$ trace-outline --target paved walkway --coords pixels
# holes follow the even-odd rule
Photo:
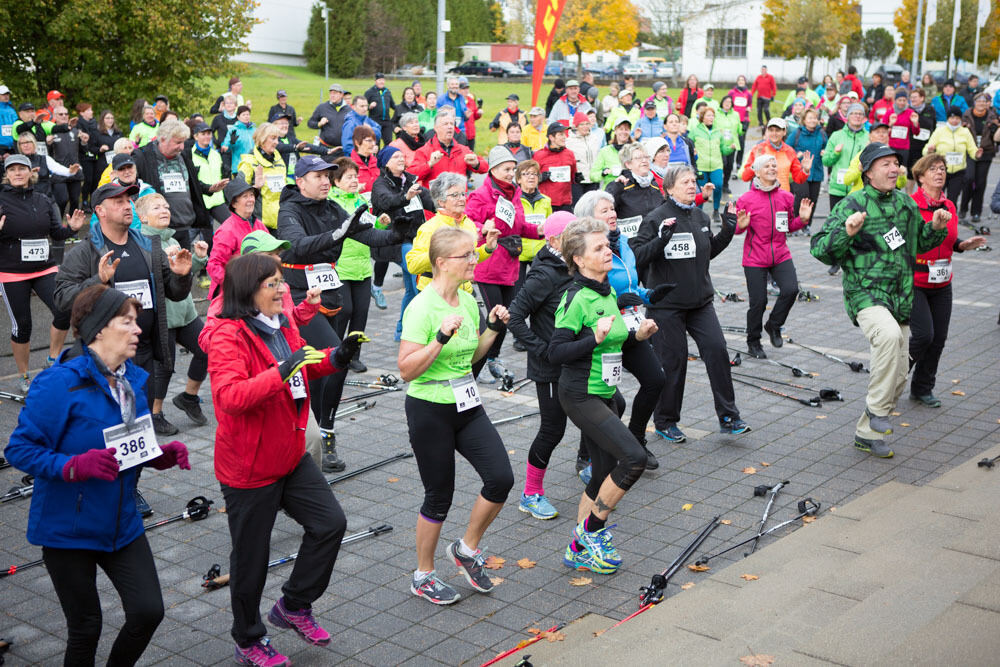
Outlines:
[[[309,648],[286,631],[274,631],[274,643],[300,665],[479,664],[526,637],[527,627],[546,628],[590,613],[619,620],[636,609],[637,593],[713,514],[723,513],[732,523],[717,530],[709,545],[751,529],[759,519],[761,502],[752,496],[753,485],[792,481],[776,508],[776,517],[788,516],[797,497],[812,496],[828,507],[841,505],[889,482],[924,485],[999,442],[1000,336],[996,290],[998,251],[957,257],[951,338],[943,356],[937,389],[945,405],[936,411],[901,402],[893,461],[875,460],[852,449],[852,426],[862,408],[867,376],[790,345],[768,354],[820,374],[815,380],[795,380],[788,371],[754,360],[744,362],[744,372],[841,391],[846,400],[813,408],[737,385],[737,401],[754,431],[737,439],[718,434],[707,377],[699,362],[690,362],[682,425],[690,441],[675,447],[651,436],[651,448],[661,460],[661,469],[643,476],[616,511],[616,541],[626,563],[620,572],[583,586],[570,585],[574,574],[560,563],[582,487],[573,469],[578,433],[571,424],[546,477],[546,492],[563,515],[551,522],[539,522],[516,510],[527,451],[539,423],[533,417],[499,426],[517,478],[515,492],[484,540],[488,552],[507,559],[495,575],[505,579],[490,596],[475,594],[443,559],[445,542],[459,537],[480,485],[470,466],[460,462],[454,506],[438,552],[441,570],[466,598],[450,608],[437,608],[409,594],[407,578],[415,565],[413,550],[415,516],[423,494],[412,458],[335,485],[334,490],[348,515],[349,533],[387,522],[394,532],[344,547],[328,592],[315,606],[319,619],[336,637],[329,649]],[[228,593],[201,589],[201,575],[214,563],[226,564],[230,545],[224,517],[215,513],[203,522],[176,524],[150,532],[168,614],[143,658],[143,664],[224,664],[232,659]],[[35,567],[0,581],[0,636],[15,642],[6,660],[13,665],[58,663],[65,639],[65,622],[45,570]],[[843,313],[839,281],[809,255],[807,237],[789,240],[802,285],[821,300],[795,304],[785,334],[845,358],[868,362],[865,340]],[[168,402],[166,412],[191,450],[192,471],[148,472],[141,485],[159,519],[179,513],[190,498],[201,493],[222,502],[212,471],[212,425],[194,429]],[[339,422],[338,441],[351,470],[409,449],[401,392],[378,397],[376,407]],[[401,294],[398,278],[388,278],[389,311],[373,310],[368,330],[375,340],[363,351],[369,377],[396,370],[392,332]],[[41,551],[24,540],[28,500],[0,505],[0,567],[36,560]],[[745,294],[739,237],[713,264],[713,278],[720,291]],[[486,409],[494,420],[534,410],[534,392],[530,386],[509,399],[492,389],[484,389]],[[98,659],[105,657],[123,616],[111,584],[100,575],[105,626]],[[282,514],[272,535],[273,557],[297,551],[301,531]],[[264,611],[280,594],[280,586],[290,570],[288,565],[273,569],[261,604]],[[715,303],[723,324],[744,325],[746,303]],[[0,401],[0,444],[15,426],[18,405]],[[503,357],[520,377],[524,371],[524,355],[513,352],[507,343]],[[20,472],[0,470],[0,491],[18,483]],[[13,374],[10,358],[0,359],[0,373]],[[14,378],[0,379],[0,389],[17,390]],[[628,377],[623,390],[631,398],[637,385]],[[36,326],[35,346],[43,344],[44,326]],[[32,368],[40,367],[45,353],[32,353]],[[701,581],[686,570],[675,582]],[[522,557],[537,563],[528,570],[516,566]],[[179,355],[178,367],[185,370],[187,357]],[[823,194],[819,214],[827,210]]]

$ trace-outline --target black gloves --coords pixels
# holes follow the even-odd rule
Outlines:
[[[355,210],[352,216],[348,227],[347,234],[350,235],[373,228],[372,224],[368,222],[362,222],[361,219],[368,211],[367,207],[362,205]]]
[[[665,244],[669,242],[672,236],[674,229],[674,225],[661,225],[659,232],[659,237]]]
[[[352,332],[345,337],[341,343],[332,354],[332,362],[335,367],[342,369],[347,368],[354,357],[360,350],[362,343],[371,340],[361,332]]]
[[[649,291],[648,298],[649,296],[650,303],[656,303],[665,298],[670,291],[676,287],[677,283],[664,283]]]
[[[623,292],[617,299],[617,306],[620,312],[621,311],[634,306],[641,306],[645,304],[638,294],[631,292]]]
[[[737,218],[736,214],[729,212],[727,207],[721,210],[721,217],[722,221],[731,227],[735,228],[737,223]]]

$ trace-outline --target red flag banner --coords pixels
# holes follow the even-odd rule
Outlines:
[[[532,106],[536,106],[545,70],[545,66],[550,54],[556,28],[567,0],[539,0],[536,14],[534,44],[534,57],[532,75]]]

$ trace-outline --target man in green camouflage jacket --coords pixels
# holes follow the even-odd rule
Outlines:
[[[894,151],[884,144],[871,142],[861,153],[860,160],[864,186],[861,190],[847,195],[832,211],[820,232],[812,237],[811,253],[825,264],[842,265],[845,308],[853,323],[861,328],[870,344],[870,377],[865,410],[857,422],[854,446],[875,456],[889,459],[894,453],[884,441],[884,436],[893,433],[889,418],[905,386],[908,369],[909,322],[913,299],[913,274],[916,255],[930,250],[945,240],[949,213],[944,209],[936,211],[930,225],[925,225],[915,201],[896,188],[896,179],[901,169]]]

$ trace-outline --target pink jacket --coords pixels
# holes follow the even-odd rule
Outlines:
[[[254,231],[269,231],[260,220],[255,220],[252,224],[233,213],[222,224],[215,233],[213,237],[213,245],[206,269],[211,281],[208,294],[210,299],[215,296],[217,289],[220,294],[225,272],[225,266],[232,257],[239,255],[241,242],[249,234]]]
[[[483,184],[469,196],[465,211],[466,216],[472,220],[480,231],[487,220],[493,219],[496,227],[500,232],[500,238],[516,235],[531,239],[541,238],[535,225],[526,223],[521,198],[521,188],[516,188],[513,198],[514,214],[513,224],[509,225],[495,216],[497,202],[501,196],[500,190],[495,187],[491,176],[487,176]],[[494,252],[484,261],[477,265],[474,276],[476,282],[511,286],[515,283],[519,270],[519,257],[510,255],[502,246],[498,246]],[[477,246],[486,240],[481,234]]]
[[[749,119],[749,114],[752,104],[752,92],[748,89],[741,91],[735,87],[727,93],[733,98],[734,102],[733,107],[739,115],[741,122],[745,122]],[[736,102],[737,98],[745,101],[744,106],[739,106]]]
[[[788,212],[789,231],[797,231],[806,225],[793,210],[794,196],[780,187],[765,193],[752,182],[750,190],[743,194],[736,202],[736,209],[749,211],[750,223],[745,230],[736,229],[737,235],[746,231],[747,235],[743,248],[743,266],[756,267],[770,267],[792,258],[786,242],[786,234],[775,229],[775,213],[781,211]]]

